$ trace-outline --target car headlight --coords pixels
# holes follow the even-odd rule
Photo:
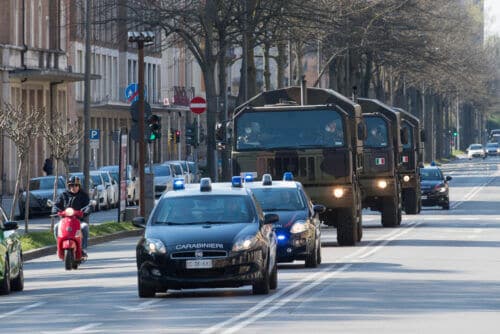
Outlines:
[[[434,190],[442,193],[446,191],[446,187],[442,184],[437,184],[439,185],[436,185],[434,189],[436,189]]]
[[[296,221],[292,226],[290,230],[290,233],[295,234],[301,233],[307,230],[306,222],[302,220],[298,220],[300,221]]]
[[[387,186],[387,181],[385,180],[380,180],[378,181],[377,182],[377,187],[379,187],[381,189],[385,189]]]
[[[257,241],[256,237],[254,235],[251,235],[243,237],[237,239],[233,245],[232,251],[241,251],[250,249],[254,247]]]
[[[157,239],[146,239],[145,243],[144,244],[145,249],[147,250],[149,254],[166,254],[166,248],[162,241]]]
[[[339,187],[338,188],[334,188],[333,193],[333,194],[335,198],[339,198],[343,197],[344,193],[344,189]]]

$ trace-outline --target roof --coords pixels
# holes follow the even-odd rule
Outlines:
[[[246,196],[250,195],[250,191],[244,187],[233,187],[231,183],[227,182],[218,182],[216,183],[211,183],[212,189],[211,191],[201,191],[200,188],[201,184],[185,184],[185,189],[168,191],[162,195],[162,198],[187,197],[196,196],[228,195],[237,195]]]

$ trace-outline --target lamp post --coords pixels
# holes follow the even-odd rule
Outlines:
[[[145,193],[144,189],[145,179],[145,137],[144,139],[145,131],[145,125],[144,112],[145,108],[144,89],[144,45],[151,45],[154,39],[154,33],[150,31],[138,32],[130,31],[132,32],[128,32],[128,42],[137,43],[138,53],[138,98],[139,113],[138,117],[139,137],[139,183],[140,187],[139,194],[139,202],[140,216],[145,217]]]

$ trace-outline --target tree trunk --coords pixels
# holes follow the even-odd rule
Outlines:
[[[19,164],[16,179],[15,187],[12,205],[10,213],[10,220],[14,221],[15,219],[15,209],[17,205],[19,197],[20,186],[20,182],[22,173],[23,163],[23,159],[19,157]]]

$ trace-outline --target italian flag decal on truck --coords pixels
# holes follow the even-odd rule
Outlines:
[[[385,165],[385,158],[375,158],[375,164],[378,165]]]

